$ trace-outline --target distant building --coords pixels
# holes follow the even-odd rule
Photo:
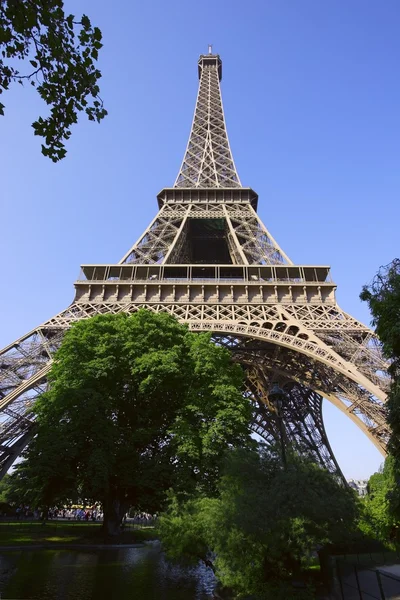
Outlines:
[[[362,497],[366,496],[367,492],[367,490],[368,480],[359,480],[349,479],[347,482],[350,487],[355,490],[360,497]]]

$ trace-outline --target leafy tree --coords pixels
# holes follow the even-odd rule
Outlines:
[[[16,487],[14,478],[8,474],[5,474],[0,482],[0,514],[10,516],[14,515],[17,507],[21,502],[21,497],[19,489]]]
[[[277,598],[279,588],[280,597],[291,597],[286,582],[297,571],[319,544],[349,539],[355,532],[359,509],[357,499],[351,490],[339,484],[333,476],[313,463],[294,455],[289,455],[287,469],[283,469],[280,457],[273,451],[264,449],[260,452],[239,450],[232,452],[220,484],[218,497],[204,497],[192,498],[183,503],[172,496],[167,512],[160,517],[160,535],[168,554],[172,558],[195,562],[200,558],[212,566],[222,584],[238,593]]]
[[[36,88],[41,98],[51,107],[49,116],[44,119],[40,116],[33,124],[34,133],[44,138],[42,153],[56,162],[64,157],[66,153],[64,142],[70,138],[72,124],[77,122],[79,112],[84,111],[90,120],[99,122],[107,113],[99,96],[98,82],[102,74],[95,66],[101,46],[102,33],[97,27],[93,27],[88,17],[84,15],[77,21],[73,14],[65,15],[63,0],[0,0],[0,93],[8,89],[12,82],[29,83]],[[30,70],[22,75],[17,66],[21,59],[30,65]],[[0,114],[4,115],[4,105],[0,103]]]
[[[36,402],[37,434],[25,453],[25,461],[18,465],[15,476],[28,501],[36,505],[49,506],[79,498],[88,502],[101,501],[104,511],[104,524],[107,534],[117,534],[122,518],[129,508],[153,513],[162,507],[167,489],[173,487],[181,496],[198,490],[210,495],[214,494],[222,457],[229,446],[249,443],[250,405],[241,393],[242,373],[241,367],[233,363],[227,350],[212,343],[208,334],[193,334],[167,314],[156,314],[142,310],[131,316],[125,314],[97,316],[77,323],[66,333],[49,376],[51,388]]]
[[[392,492],[390,505],[398,521],[400,517],[400,494],[399,490],[400,474],[400,259],[395,259],[391,264],[381,268],[370,285],[363,288],[360,298],[368,303],[373,318],[372,322],[382,343],[384,353],[390,362],[389,371],[391,378],[391,384],[387,404],[387,419],[391,429],[391,435],[388,446],[389,452],[394,456],[394,474],[397,484]]]
[[[13,497],[12,499],[10,494],[11,490],[10,475],[6,474],[2,479],[0,482],[0,504],[3,503],[8,503],[13,501]]]
[[[395,537],[396,531],[396,520],[390,509],[390,502],[393,496],[396,492],[396,486],[394,466],[394,460],[392,456],[388,456],[384,464],[378,471],[371,476],[368,482],[367,494],[364,500],[364,527],[365,531],[376,538],[386,542]]]

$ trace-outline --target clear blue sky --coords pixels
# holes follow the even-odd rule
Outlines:
[[[371,318],[358,297],[363,284],[370,281],[378,267],[399,255],[400,129],[400,5],[398,0],[372,1],[268,0],[192,2],[180,0],[137,2],[65,1],[66,10],[78,15],[84,11],[103,32],[105,46],[101,52],[102,94],[110,115],[100,126],[83,121],[74,127],[66,158],[56,166],[40,154],[40,140],[32,135],[31,122],[46,110],[32,88],[15,87],[5,95],[6,117],[0,119],[2,292],[0,296],[0,347],[7,344],[67,306],[73,300],[73,285],[81,263],[111,263],[119,260],[156,214],[156,195],[160,189],[173,184],[187,143],[197,90],[197,59],[210,42],[223,59],[222,91],[231,146],[242,183],[259,192],[259,213],[267,227],[293,261],[302,264],[331,264],[341,307],[367,324]],[[332,446],[347,477],[364,477],[376,470],[382,459],[370,442],[336,409],[326,402],[325,419]]]

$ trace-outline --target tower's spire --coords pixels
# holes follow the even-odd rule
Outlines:
[[[200,56],[198,64],[200,82],[192,128],[184,158],[177,178],[173,187],[184,188],[240,188],[241,184],[232,156],[227,135],[220,89],[220,81],[222,77],[222,62],[219,55],[209,54]],[[209,45],[209,51],[213,48]]]

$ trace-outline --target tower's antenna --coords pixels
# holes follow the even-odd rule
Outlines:
[[[212,44],[209,44],[208,47],[208,53],[211,54],[212,54]]]

